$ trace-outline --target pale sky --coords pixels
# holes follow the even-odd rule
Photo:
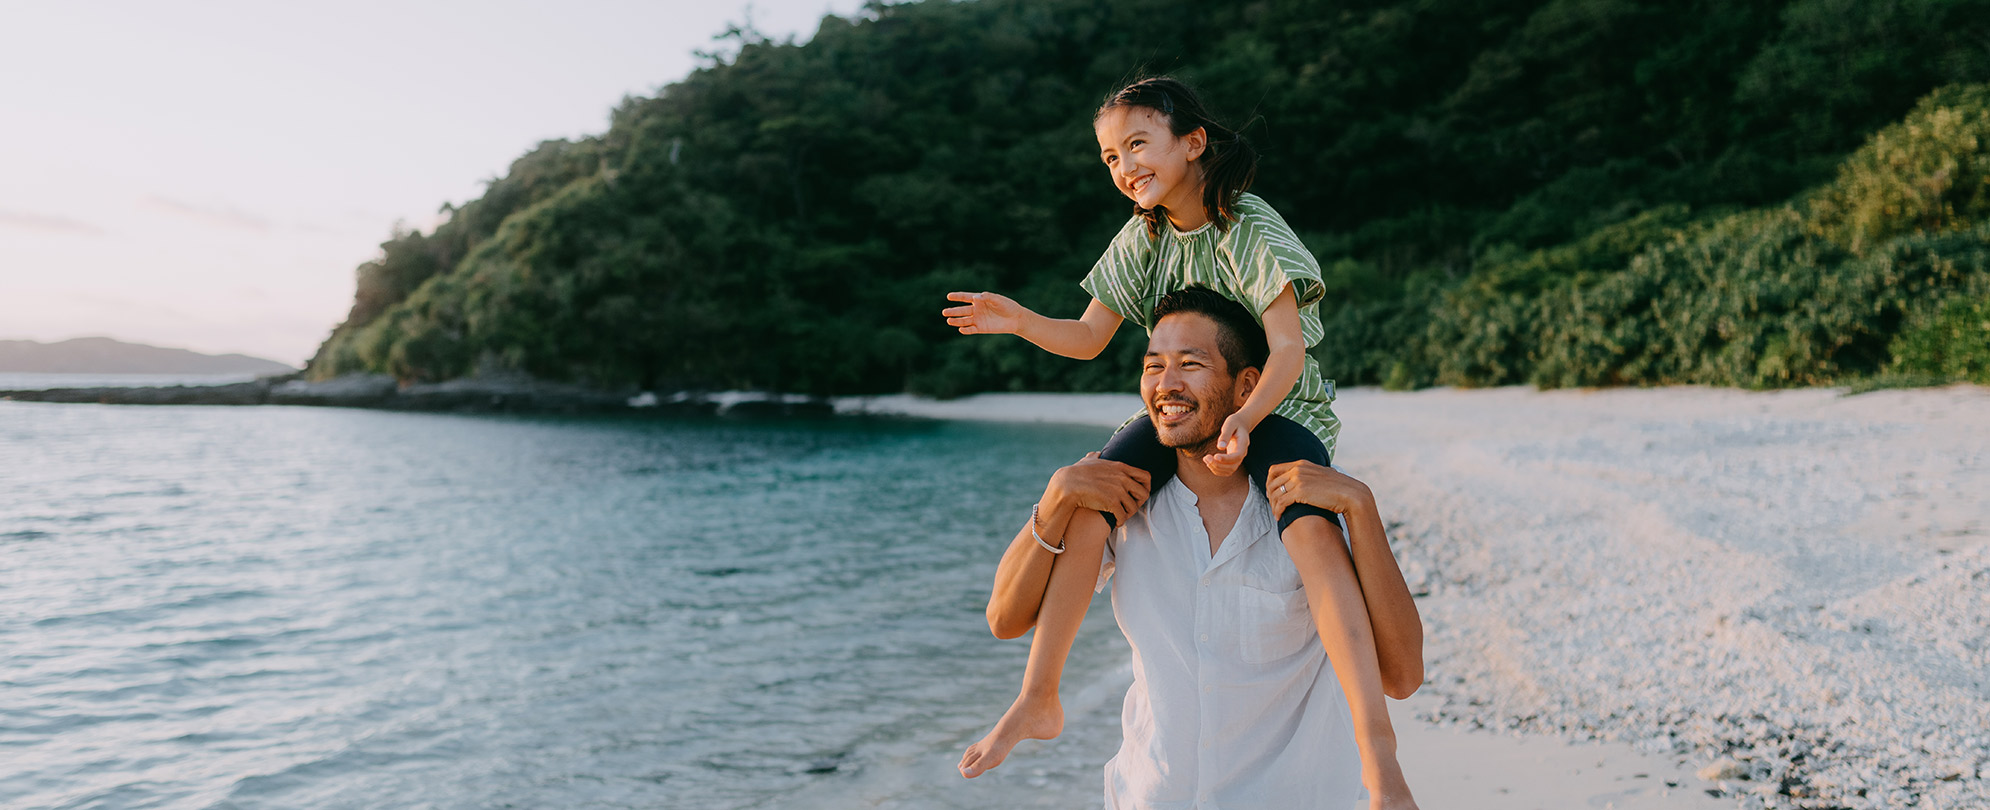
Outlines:
[[[473,199],[516,158],[542,140],[603,133],[611,109],[626,95],[649,95],[702,64],[692,51],[719,47],[710,37],[749,14],[745,0],[502,2],[45,2],[0,0],[0,288],[0,339],[58,340],[94,335],[213,353],[239,352],[301,365],[350,308],[356,266],[375,256],[398,220],[429,231],[440,205]],[[824,13],[855,14],[862,0],[755,0],[750,11],[753,26],[776,39],[811,37]]]

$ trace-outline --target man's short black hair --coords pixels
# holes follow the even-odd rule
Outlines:
[[[1211,319],[1218,326],[1218,349],[1233,377],[1246,368],[1263,369],[1269,353],[1267,336],[1262,326],[1243,305],[1206,287],[1190,286],[1164,295],[1152,309],[1152,323],[1157,324],[1167,315],[1182,313],[1197,313]]]

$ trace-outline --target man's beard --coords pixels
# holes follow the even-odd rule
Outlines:
[[[1202,402],[1184,395],[1161,398],[1151,404],[1149,417],[1155,424],[1157,438],[1163,446],[1198,457],[1218,452],[1217,442],[1223,422],[1230,414],[1217,414],[1205,408]],[[1172,403],[1186,404],[1192,408],[1193,422],[1165,432],[1158,417],[1160,406]],[[1210,398],[1216,401],[1229,401],[1228,391],[1220,396]]]

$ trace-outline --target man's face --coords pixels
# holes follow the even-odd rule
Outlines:
[[[1153,329],[1145,359],[1140,387],[1142,398],[1162,445],[1197,455],[1209,453],[1225,419],[1240,409],[1256,381],[1257,369],[1245,369],[1243,374],[1232,375],[1218,348],[1219,326],[1208,317],[1195,313],[1179,313],[1166,316]]]

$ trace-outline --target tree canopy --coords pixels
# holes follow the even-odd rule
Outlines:
[[[353,309],[310,363],[315,377],[366,369],[433,381],[495,366],[612,387],[766,389],[825,394],[911,390],[947,395],[986,390],[1109,390],[1130,388],[1141,336],[1126,328],[1099,363],[1067,362],[1012,338],[957,337],[937,314],[949,289],[996,289],[1052,316],[1075,317],[1087,300],[1077,284],[1131,211],[1098,164],[1089,120],[1100,99],[1142,72],[1183,76],[1262,150],[1257,191],[1293,225],[1328,270],[1327,339],[1314,349],[1327,375],[1346,383],[1600,385],[1686,382],[1752,386],[1828,384],[1897,373],[1990,381],[1985,202],[1990,186],[1990,0],[1432,0],[1212,3],[1177,0],[928,0],[827,17],[807,43],[779,42],[733,28],[735,50],[650,97],[624,99],[601,136],[540,144],[432,233],[398,231],[360,272]]]

